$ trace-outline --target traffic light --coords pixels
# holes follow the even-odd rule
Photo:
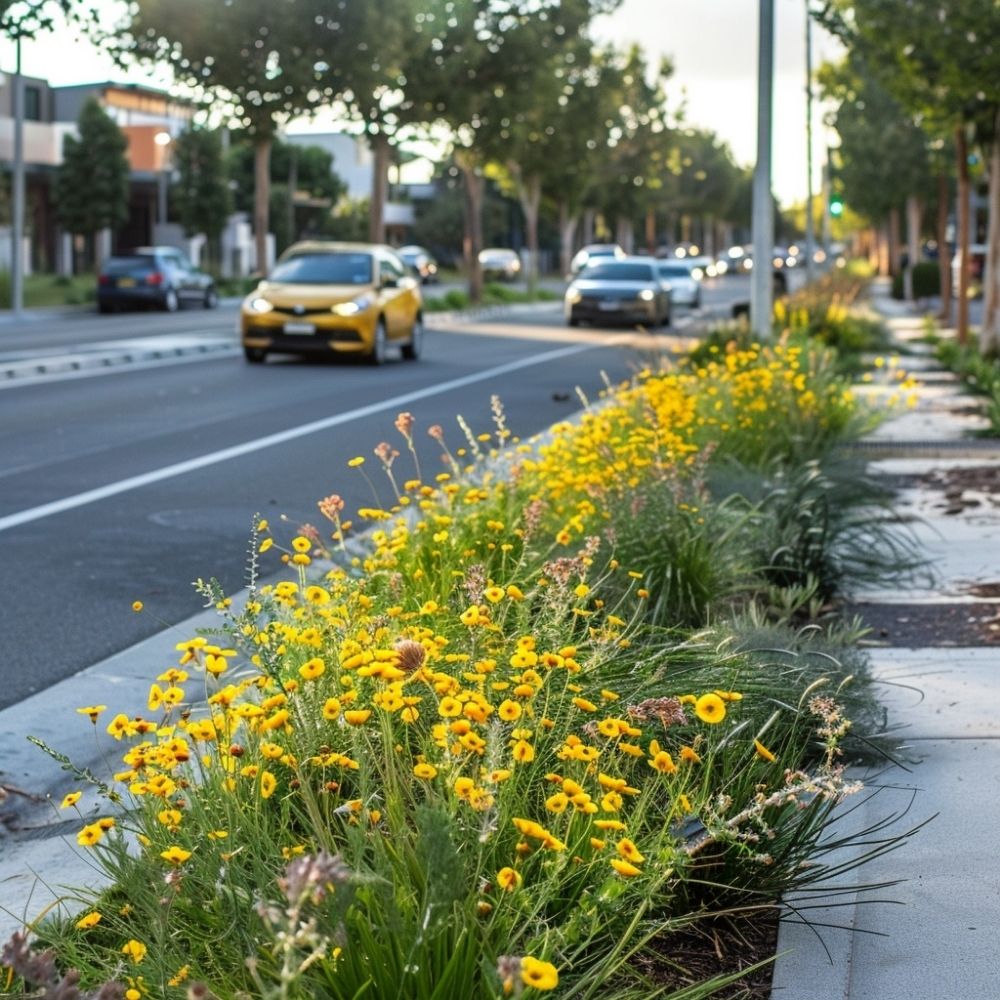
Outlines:
[[[844,210],[844,203],[842,195],[836,192],[831,192],[829,199],[829,211],[831,216],[838,217],[842,215]]]

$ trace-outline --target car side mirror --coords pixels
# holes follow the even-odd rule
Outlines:
[[[394,288],[398,287],[398,281],[396,277],[392,276],[384,276],[381,281],[381,288]]]

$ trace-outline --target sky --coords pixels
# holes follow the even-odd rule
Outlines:
[[[685,118],[691,125],[712,130],[729,145],[738,164],[751,167],[756,159],[756,103],[758,7],[756,0],[624,0],[619,10],[595,24],[595,35],[623,46],[638,41],[653,66],[665,55],[675,68],[667,90],[670,107],[686,104]],[[774,0],[775,20],[772,174],[774,192],[783,205],[804,201],[806,191],[805,0]],[[22,71],[59,85],[105,81],[148,83],[162,87],[169,87],[169,76],[133,70],[123,74],[108,58],[69,29],[62,28],[23,45]],[[813,189],[818,192],[821,166],[827,139],[818,102],[814,102]],[[814,66],[838,54],[837,44],[814,25],[812,45]],[[0,44],[0,66],[8,73],[14,66],[14,45],[5,39]],[[119,5],[114,0],[97,0],[97,6],[109,13]]]

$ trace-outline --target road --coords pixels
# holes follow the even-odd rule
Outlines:
[[[649,360],[649,351],[677,347],[678,336],[622,330],[567,330],[555,304],[490,318],[429,318],[425,357],[417,364],[394,360],[382,368],[338,361],[323,363],[274,358],[262,366],[244,364],[235,337],[235,308],[163,314],[57,316],[0,328],[0,364],[37,363],[37,372],[0,381],[0,562],[4,655],[0,663],[0,709],[187,618],[203,607],[191,581],[216,576],[228,593],[244,586],[250,528],[259,513],[269,517],[276,537],[287,542],[303,523],[319,523],[316,501],[333,492],[343,495],[349,511],[373,503],[372,487],[347,461],[363,454],[382,503],[391,503],[388,486],[371,451],[382,440],[401,450],[396,476],[408,479],[413,465],[393,422],[404,409],[416,417],[416,447],[425,478],[440,469],[438,450],[426,429],[440,423],[453,450],[465,444],[455,417],[461,414],[476,433],[492,430],[490,398],[501,397],[512,432],[526,438],[579,409],[578,388],[590,398],[598,396],[605,374],[617,381]],[[193,340],[215,345],[212,351],[141,359],[135,345]],[[706,287],[706,310],[726,313],[745,293],[738,278]],[[134,360],[78,370],[62,368],[59,360],[92,352],[96,344]],[[674,328],[691,331],[695,317],[679,314]],[[264,562],[266,572],[281,568],[274,551]],[[135,599],[146,605],[141,615],[130,610]]]

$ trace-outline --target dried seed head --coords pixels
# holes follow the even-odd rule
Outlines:
[[[395,644],[395,648],[398,658],[397,664],[398,668],[408,674],[413,673],[422,666],[426,658],[426,650],[421,643],[411,640],[401,640]]]

